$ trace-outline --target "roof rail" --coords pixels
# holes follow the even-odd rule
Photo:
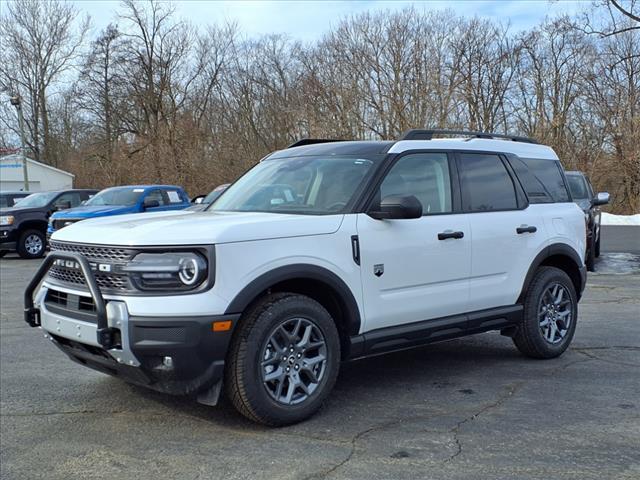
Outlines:
[[[317,144],[343,141],[344,140],[336,139],[319,139],[309,138],[305,138],[299,140],[292,144],[287,146],[286,149],[290,148],[307,145]]]
[[[398,140],[431,140],[434,135],[463,135],[476,138],[491,139],[497,138],[510,140],[516,142],[521,142],[525,143],[538,144],[536,140],[527,137],[508,135],[493,133],[458,130],[436,129],[431,129],[427,130],[421,129],[410,129],[403,133]]]

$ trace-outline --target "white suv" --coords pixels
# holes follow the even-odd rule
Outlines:
[[[562,167],[553,150],[528,139],[486,133],[412,130],[397,141],[353,141],[305,140],[269,155],[227,189],[218,200],[203,212],[166,212],[87,220],[57,231],[51,239],[51,251],[25,293],[25,321],[44,330],[45,335],[75,362],[166,393],[192,395],[203,403],[215,405],[222,387],[241,414],[270,426],[294,423],[311,415],[320,407],[335,383],[341,361],[492,330],[510,336],[521,353],[534,358],[555,358],[567,348],[576,329],[578,301],[586,283],[584,213],[571,201]],[[433,139],[433,135],[455,133],[465,138]]]

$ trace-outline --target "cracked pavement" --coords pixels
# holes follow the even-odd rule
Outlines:
[[[309,421],[290,427],[269,430],[244,420],[226,403],[215,408],[145,390],[74,364],[22,320],[22,290],[39,263],[10,257],[0,261],[0,477],[4,479],[76,479],[129,478],[232,479],[274,478],[283,479],[444,479],[550,479],[640,479],[640,274],[592,274],[580,308],[579,326],[571,348],[561,358],[548,361],[531,360],[520,356],[509,338],[489,333],[344,364],[334,391],[324,408]]]

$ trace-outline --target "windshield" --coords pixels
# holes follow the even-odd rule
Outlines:
[[[100,192],[84,203],[87,206],[131,206],[136,204],[144,191],[144,188],[126,187],[119,187],[106,189]]]
[[[342,212],[372,169],[375,160],[350,156],[339,157],[335,156],[310,156],[302,157],[281,158],[262,161],[227,189],[224,193],[208,210],[219,211],[247,211],[302,214],[334,214]]]
[[[567,179],[572,196],[574,200],[582,200],[590,198],[585,180],[582,176],[578,175],[567,175]]]
[[[214,202],[225,190],[229,185],[230,184],[224,184],[217,187],[213,190],[203,199],[201,203],[204,204],[210,204]]]
[[[34,208],[43,207],[47,205],[57,194],[57,192],[42,192],[38,193],[32,194],[20,200],[15,203],[14,207],[27,208]]]

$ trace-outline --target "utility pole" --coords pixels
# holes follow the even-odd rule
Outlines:
[[[23,167],[24,191],[29,191],[28,169],[27,164],[27,159],[25,153],[25,142],[24,123],[24,119],[21,102],[21,98],[18,94],[10,98],[11,104],[16,107],[19,123],[21,143],[21,152]]]

